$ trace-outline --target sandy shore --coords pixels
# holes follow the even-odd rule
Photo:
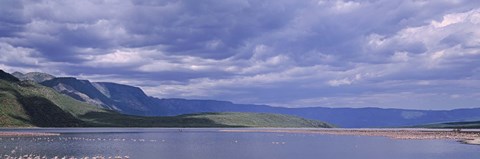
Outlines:
[[[407,129],[404,130],[400,129],[342,129],[227,129],[219,131],[226,132],[260,132],[283,133],[292,133],[315,134],[340,135],[361,136],[380,136],[387,137],[395,139],[409,139],[416,140],[439,139],[446,139],[457,140],[463,143],[480,145],[480,132],[476,131],[465,131],[457,132],[450,130],[443,130]]]
[[[27,132],[0,132],[0,137],[21,137],[38,136],[57,136],[61,134],[55,133],[43,133]]]
[[[480,145],[480,138],[474,138],[476,139],[471,139],[461,140],[460,142],[467,144]]]

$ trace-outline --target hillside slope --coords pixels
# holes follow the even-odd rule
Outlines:
[[[469,122],[453,122],[441,123],[431,124],[415,126],[415,127],[430,128],[451,128],[468,129],[480,129],[480,121],[471,121]]]
[[[17,79],[12,79],[10,75],[0,70],[0,126],[19,127],[39,126],[44,127],[82,126],[87,124],[78,118],[78,116],[86,114],[88,112],[105,112],[105,111],[73,99],[67,96],[62,95],[51,89],[29,81],[20,81]]]
[[[100,113],[96,112],[94,113],[89,113],[81,117],[81,118],[94,126],[107,127],[264,127],[303,128],[329,128],[334,127],[333,125],[323,122],[315,120],[310,120],[298,117],[285,115],[257,113],[239,113],[235,112],[215,113],[209,113],[191,114],[166,117],[153,117],[135,116],[112,113]]]
[[[33,81],[37,83],[39,83],[45,81],[50,80],[56,77],[53,77],[55,76],[46,73],[36,72],[31,72],[24,74],[19,72],[15,72],[10,75],[16,76],[15,77],[22,81],[29,80]]]
[[[14,83],[0,79],[0,127],[316,127],[327,128],[332,126],[323,122],[291,116],[272,114],[242,113],[212,113],[185,115],[166,117],[150,117],[126,115],[101,109],[75,100],[57,93],[49,88],[36,85],[35,83],[23,82]]]
[[[151,98],[144,94],[144,93],[140,88],[124,85],[117,84],[113,83],[91,82],[87,80],[81,80],[71,77],[59,77],[61,78],[56,78],[46,81],[39,83],[45,86],[50,87],[61,93],[69,96],[80,101],[95,105],[99,107],[117,111],[127,114],[136,115],[145,115],[149,110]]]
[[[199,114],[187,115],[184,117],[196,118],[198,119],[207,118],[213,121],[226,125],[230,125],[252,127],[318,127],[327,128],[334,127],[333,125],[315,120],[309,120],[302,118],[293,116],[277,114],[253,113],[238,113],[226,112],[224,113],[205,113]]]
[[[182,114],[186,114],[206,112],[246,112],[269,113],[291,115],[300,116],[298,117],[323,121],[336,125],[340,127],[357,128],[388,127],[399,127],[423,124],[428,123],[435,123],[455,121],[473,121],[480,120],[480,108],[470,109],[440,110],[418,110],[396,109],[368,108],[332,108],[318,107],[296,108],[273,107],[266,105],[242,104],[237,104],[225,101],[205,100],[170,99],[155,99],[155,104],[149,113],[153,115],[165,115],[170,116]]]
[[[61,94],[50,88],[38,84],[31,81],[21,81],[7,73],[0,70],[0,127],[103,127],[332,127],[328,124],[320,121],[308,120],[299,117],[271,114],[241,113],[214,113],[185,115],[170,117],[150,117],[126,115],[96,107]],[[123,96],[113,97],[120,98]],[[113,92],[116,90],[109,90]]]
[[[274,107],[266,105],[244,104],[237,104],[227,101],[178,99],[174,98],[170,99],[160,99],[148,96],[140,88],[131,86],[112,83],[99,83],[73,78],[57,78],[41,83],[55,89],[60,92],[76,99],[108,109],[115,110],[125,114],[144,116],[174,116],[184,114],[191,114],[209,112],[241,112],[270,113],[291,115],[328,122],[341,127],[352,127],[356,128],[369,127],[399,127],[432,123],[471,121],[476,121],[480,120],[480,108],[472,109],[438,110],[417,110],[370,108],[328,108],[322,107],[294,108]]]

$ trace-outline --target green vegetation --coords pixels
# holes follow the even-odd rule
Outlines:
[[[238,113],[234,112],[218,113],[210,113],[192,114],[169,117],[151,117],[131,116],[109,112],[92,112],[80,117],[85,121],[92,124],[91,126],[122,127],[311,127],[328,128],[333,127],[332,125],[322,122],[314,120],[309,120],[292,116],[275,114],[253,113]]]
[[[292,116],[273,114],[249,113],[207,113],[175,116],[171,117],[150,117],[126,115],[96,107],[61,94],[50,88],[38,84],[32,81],[19,81],[14,77],[0,70],[0,127],[331,127],[331,125],[320,121],[310,120]]]
[[[462,129],[476,129],[480,128],[480,121],[472,121],[468,122],[455,122],[443,123],[431,124],[416,126],[414,127],[431,128],[445,128]]]
[[[226,113],[207,113],[179,116],[180,117],[184,117],[200,119],[209,119],[218,123],[221,123],[225,125],[237,126],[256,127],[324,127],[326,128],[334,126],[329,124],[315,120],[310,120],[298,117],[288,115],[276,114],[254,113],[236,113],[228,112]]]
[[[82,126],[88,125],[77,117],[83,115],[89,112],[106,112],[106,111],[75,100],[69,97],[62,95],[47,87],[41,86],[33,82],[26,81],[18,82],[13,82],[2,80],[0,80],[0,126],[19,127],[39,126],[44,127]]]

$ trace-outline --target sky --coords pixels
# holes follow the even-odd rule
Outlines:
[[[67,0],[63,1],[45,0],[0,0],[0,68],[8,72],[44,72],[57,76],[72,76],[93,81],[113,82],[141,87],[149,95],[160,98],[178,98],[228,100],[237,103],[264,104],[288,107],[322,106],[327,107],[369,107],[423,109],[447,109],[480,107],[480,1],[474,0],[166,0]]]

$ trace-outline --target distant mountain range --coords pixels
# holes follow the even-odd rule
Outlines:
[[[255,113],[238,113],[234,112],[226,113],[204,113],[165,117],[154,117],[136,116],[123,114],[91,105],[85,102],[78,101],[71,97],[63,95],[52,89],[38,84],[30,80],[21,81],[15,77],[1,70],[0,71],[0,127],[107,127],[306,127],[323,128],[332,127],[331,125],[320,121],[304,119],[299,117],[277,114]],[[115,88],[107,90],[115,94],[108,97],[114,99],[121,98],[128,95],[117,94]],[[109,88],[110,84],[105,84],[98,88]],[[31,76],[25,79],[34,79],[43,81]],[[37,74],[47,77],[41,74]]]
[[[289,115],[293,115],[305,118],[324,121],[331,123],[340,127],[399,127],[433,123],[460,121],[480,121],[480,108],[470,109],[440,110],[418,110],[370,108],[328,108],[322,107],[292,108],[276,107],[265,105],[243,104],[237,104],[227,101],[205,100],[175,99],[160,99],[146,95],[140,88],[131,86],[113,83],[95,82],[91,82],[87,80],[81,80],[71,77],[54,77],[50,75],[42,73],[27,73],[28,77],[18,76],[22,73],[13,73],[17,78],[25,80],[34,80],[45,86],[50,87],[61,93],[83,102],[98,106],[98,107],[117,111],[124,114],[144,116],[173,116],[177,115],[207,112],[241,112],[272,113]]]

